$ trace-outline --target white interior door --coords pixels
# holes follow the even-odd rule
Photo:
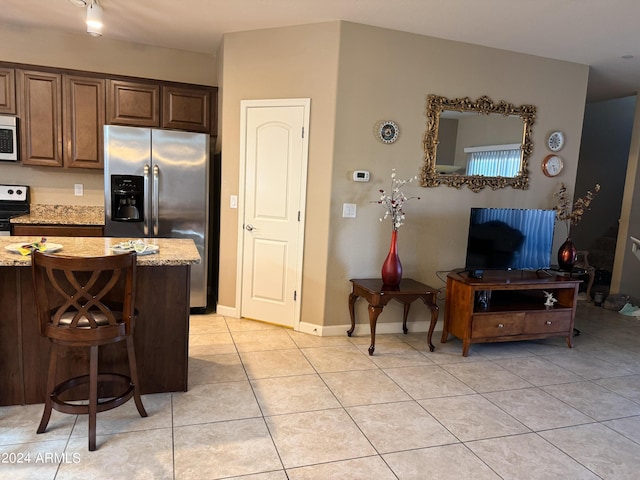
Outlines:
[[[241,107],[241,156],[244,165],[243,220],[240,237],[242,241],[241,256],[241,316],[297,328],[299,321],[302,275],[302,259],[304,235],[304,208],[306,193],[306,179],[308,148],[309,99],[243,101]]]

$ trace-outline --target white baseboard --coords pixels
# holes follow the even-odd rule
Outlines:
[[[216,313],[220,315],[237,318],[239,318],[239,314],[238,309],[234,307],[230,307],[218,304],[216,307]]]
[[[351,324],[346,324],[334,326],[323,326],[302,322],[299,325],[298,331],[318,336],[335,336],[346,335],[347,330],[350,330]],[[402,322],[394,322],[386,323],[377,323],[376,330],[376,334],[394,334],[403,333],[402,326]],[[430,322],[426,321],[412,321],[407,323],[407,328],[410,333],[419,332],[427,332],[429,328]],[[370,335],[370,326],[367,324],[356,324],[355,329],[351,336],[359,336]]]

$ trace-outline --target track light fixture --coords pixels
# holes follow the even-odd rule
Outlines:
[[[103,11],[97,0],[91,0],[87,7],[86,20],[87,29],[87,33],[93,36],[102,36],[102,31],[103,23],[102,21]]]

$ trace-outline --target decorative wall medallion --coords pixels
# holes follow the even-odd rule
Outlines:
[[[378,139],[385,144],[389,144],[394,143],[397,139],[399,134],[399,130],[398,126],[395,122],[388,120],[379,122],[376,126],[376,134]]]
[[[558,152],[563,148],[565,140],[564,133],[561,131],[553,131],[549,136],[547,140],[547,145],[549,149],[554,152]]]

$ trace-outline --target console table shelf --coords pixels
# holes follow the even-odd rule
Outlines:
[[[550,277],[543,273],[517,271],[515,272],[486,272],[484,278],[472,278],[461,272],[452,272],[447,277],[447,285],[444,326],[441,343],[446,343],[450,333],[463,341],[463,356],[467,356],[471,343],[498,342],[537,339],[555,336],[565,336],[568,347],[572,348],[572,338],[578,290],[581,281],[557,276]],[[551,307],[545,306],[545,291],[552,293],[557,302]]]

